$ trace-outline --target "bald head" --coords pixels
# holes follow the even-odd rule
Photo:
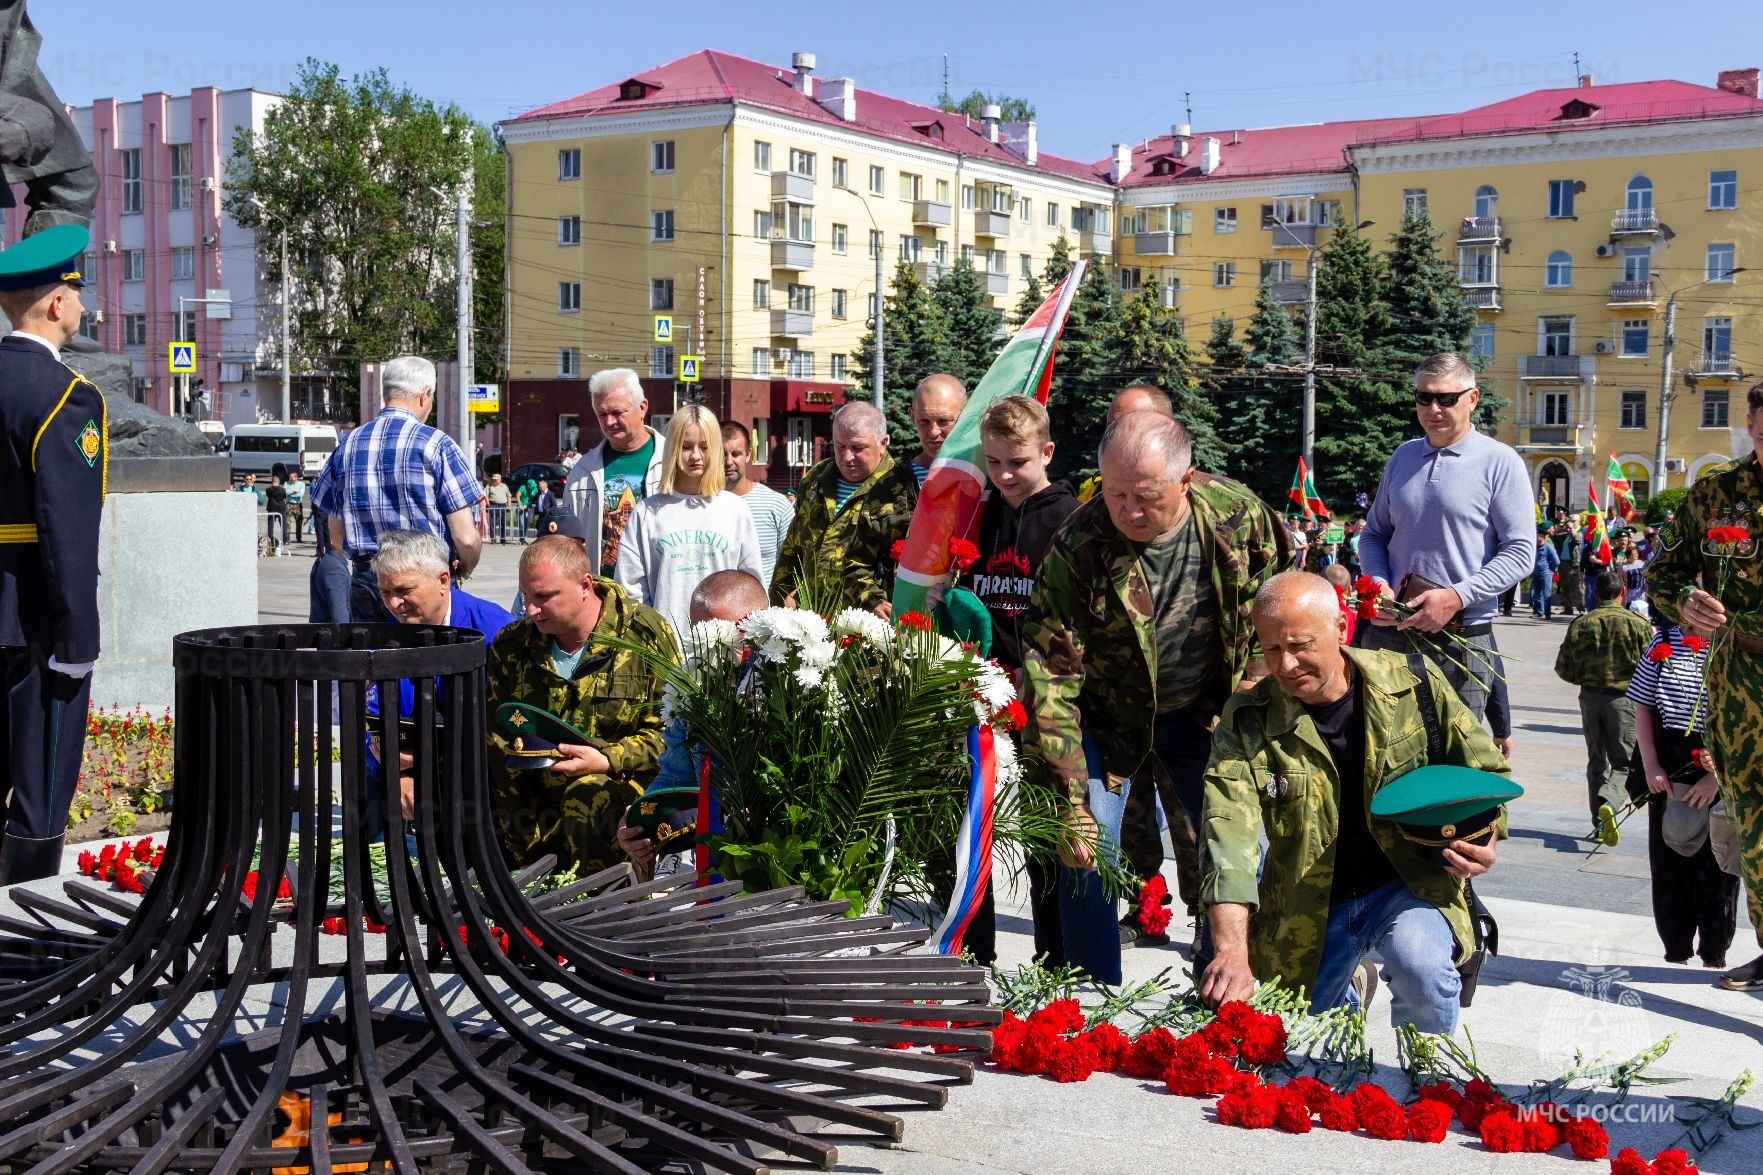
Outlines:
[[[882,412],[866,401],[852,401],[842,406],[833,416],[833,429],[835,433],[850,436],[865,436],[885,443],[886,435],[885,419]]]
[[[1341,699],[1351,687],[1351,677],[1343,650],[1347,622],[1334,586],[1318,574],[1288,570],[1269,579],[1256,594],[1252,617],[1271,675],[1285,692],[1306,705],[1326,704]]]
[[[1189,471],[1192,459],[1191,437],[1185,427],[1171,416],[1145,411],[1130,411],[1109,421],[1098,452],[1099,464],[1115,461],[1135,466],[1158,461],[1170,477],[1179,478]]]
[[[739,622],[752,612],[769,606],[766,587],[751,573],[736,568],[714,572],[701,582],[691,596],[689,608],[692,623],[715,619]]]
[[[1253,616],[1257,621],[1264,614],[1270,615],[1283,614],[1292,610],[1308,610],[1319,616],[1331,618],[1339,611],[1339,601],[1334,585],[1322,576],[1308,572],[1292,570],[1277,574],[1266,581],[1256,595],[1253,606]]]
[[[1110,404],[1106,414],[1106,423],[1111,425],[1122,416],[1132,412],[1149,411],[1173,417],[1173,403],[1167,394],[1153,385],[1140,383],[1127,386],[1116,394]]]
[[[917,385],[912,398],[909,415],[920,443],[919,463],[927,465],[936,458],[945,440],[954,427],[967,401],[966,391],[960,380],[948,373],[935,373],[926,377]]]

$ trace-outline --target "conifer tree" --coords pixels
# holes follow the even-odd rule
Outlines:
[[[1018,328],[1027,321],[1045,300],[1046,296],[1045,288],[1037,276],[1031,273],[1025,279],[1023,292],[1008,320],[1009,327]]]
[[[1406,380],[1393,370],[1388,354],[1394,324],[1384,297],[1387,285],[1382,262],[1359,230],[1343,224],[1319,253],[1317,339],[1317,363],[1358,371],[1360,375],[1319,375],[1317,382],[1315,473],[1319,494],[1336,511],[1350,510],[1361,494],[1370,498],[1389,456],[1416,424],[1411,391]],[[1294,432],[1302,428],[1294,416]]]
[[[1121,384],[1109,365],[1118,328],[1119,310],[1114,286],[1105,265],[1090,265],[1075,293],[1057,349],[1049,405],[1059,423],[1052,476],[1076,479],[1096,469],[1096,451],[1103,429],[1108,403]],[[1071,268],[1068,248],[1062,251],[1057,242],[1047,267],[1049,285],[1063,277]]]
[[[1390,357],[1396,372],[1410,371],[1431,354],[1446,350],[1467,354],[1478,317],[1464,298],[1456,267],[1439,246],[1443,234],[1435,232],[1426,210],[1405,217],[1398,231],[1391,235],[1386,261],[1388,284],[1386,299],[1390,304],[1395,332]],[[1475,423],[1490,430],[1511,401],[1483,383]]]
[[[961,258],[932,287],[931,300],[939,316],[945,333],[947,364],[942,370],[954,375],[971,391],[988,369],[1001,348],[1003,316],[994,306],[982,280],[969,259]]]
[[[896,266],[883,309],[886,346],[884,354],[886,387],[884,401],[892,449],[896,453],[916,451],[917,439],[909,418],[910,398],[918,382],[931,373],[948,369],[950,355],[945,324],[930,291],[911,264],[903,261]],[[872,395],[874,331],[873,321],[852,355],[856,387]]]
[[[1269,365],[1292,365],[1302,358],[1297,329],[1287,309],[1273,296],[1271,280],[1263,279],[1257,297],[1255,310],[1236,349],[1240,374],[1226,384],[1218,399],[1219,429],[1229,473],[1279,509],[1301,444],[1301,376],[1264,373]]]
[[[1216,413],[1199,384],[1193,352],[1185,336],[1178,315],[1161,307],[1158,283],[1154,277],[1131,296],[1122,300],[1108,366],[1113,380],[1110,395],[1133,383],[1149,383],[1169,394],[1176,415],[1188,428],[1192,438],[1195,466],[1209,472],[1223,472],[1223,452],[1219,443]]]

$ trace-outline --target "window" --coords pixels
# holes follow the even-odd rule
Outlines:
[[[872,229],[869,234],[869,244],[868,255],[873,259],[881,254],[883,238],[881,231]]]
[[[789,154],[790,162],[789,169],[791,173],[812,179],[816,176],[816,166],[817,162],[815,153],[799,149],[791,149]]]
[[[986,263],[986,270],[989,274],[1002,275],[1007,274],[1007,254],[1004,250],[994,249],[988,249]]]
[[[1259,273],[1261,280],[1280,282],[1290,282],[1293,278],[1293,263],[1289,260],[1269,260],[1259,262]]]
[[[670,140],[651,142],[651,172],[656,173],[672,173],[675,169],[675,142]]]
[[[1653,208],[1653,186],[1649,178],[1644,175],[1638,175],[1629,181],[1626,190],[1626,208],[1631,211],[1643,211]]]
[[[1548,391],[1539,396],[1539,425],[1565,426],[1569,424],[1569,414],[1571,394],[1564,391]]]
[[[1048,227],[1055,228],[1060,227],[1060,213],[1059,204],[1050,201],[1047,205],[1046,223]]]
[[[558,218],[558,245],[563,246],[579,246],[581,241],[581,216],[565,216]]]
[[[950,203],[951,191],[951,183],[945,179],[936,179],[933,184],[934,198],[937,202],[945,204]]]
[[[1214,209],[1214,234],[1225,234],[1237,232],[1237,211],[1235,207],[1220,207]]]
[[[909,234],[901,234],[898,239],[898,260],[916,263],[920,259],[922,243],[916,236]]]
[[[1652,277],[1651,257],[1651,248],[1646,246],[1624,248],[1623,253],[1624,270],[1623,280],[1629,282],[1646,282]]]
[[[885,191],[885,168],[871,165],[869,169],[869,190],[871,194],[882,195]]]
[[[1649,319],[1625,319],[1621,321],[1621,345],[1620,354],[1624,357],[1645,357],[1648,352],[1650,327]]]
[[[649,352],[649,376],[654,377],[667,378],[672,376],[674,370],[673,359],[673,349],[671,345],[652,345]]]
[[[652,241],[670,241],[674,239],[674,212],[670,210],[652,212]]]
[[[1548,256],[1546,266],[1546,286],[1550,288],[1566,288],[1572,286],[1572,262],[1570,254],[1565,251],[1555,251]]]
[[[1459,283],[1466,286],[1492,286],[1497,284],[1497,257],[1494,246],[1459,246]]]
[[[1491,361],[1495,358],[1496,336],[1496,327],[1491,323],[1478,323],[1472,330],[1470,345],[1470,359],[1481,361]]]
[[[123,257],[123,281],[142,281],[145,277],[145,251],[138,249],[124,250]]]
[[[1340,202],[1335,200],[1318,200],[1314,206],[1315,225],[1322,227],[1326,227],[1334,225],[1340,222]]]
[[[96,341],[98,337],[96,316],[94,312],[83,312],[81,318],[79,332],[82,337]]]
[[[1121,218],[1121,230],[1123,235],[1134,235],[1148,231],[1148,213],[1145,209],[1137,212],[1123,212]]]
[[[1543,356],[1567,357],[1574,355],[1574,319],[1570,317],[1550,317],[1539,320],[1539,354]]]
[[[795,350],[791,352],[788,364],[788,377],[796,379],[815,379],[815,357],[812,351]]]
[[[579,311],[581,306],[581,282],[559,282],[558,287],[558,308],[560,312],[572,312]]]
[[[836,381],[845,381],[847,377],[847,356],[843,354],[835,354],[830,357],[830,377]]]
[[[902,201],[914,202],[920,199],[922,184],[922,179],[919,175],[902,172],[898,175],[899,196]]]
[[[814,242],[812,205],[783,201],[773,203],[772,216],[773,234],[774,238],[809,244]]]
[[[754,376],[768,377],[772,372],[771,352],[768,347],[752,347],[750,351],[750,370]]]
[[[1715,390],[1711,389],[1704,391],[1703,396],[1700,427],[1704,428],[1725,429],[1729,427],[1729,392],[1723,389]]]
[[[1710,282],[1731,282],[1735,267],[1735,247],[1732,243],[1716,244],[1707,245],[1705,279]]]
[[[1024,223],[1032,223],[1032,200],[1024,196],[1018,203],[1018,213],[1020,221]]]
[[[788,301],[789,309],[811,313],[814,311],[815,297],[815,287],[791,283],[788,287]]]
[[[674,306],[674,279],[651,279],[651,289],[650,308],[657,310],[671,310]]]
[[[173,280],[193,279],[195,275],[195,251],[193,247],[172,247],[171,252],[171,276]]]
[[[121,212],[125,214],[137,214],[142,212],[142,162],[140,148],[120,150]]]
[[[754,226],[753,235],[756,240],[769,241],[772,236],[772,213],[767,210],[756,210],[754,214]]]
[[[581,152],[579,148],[559,149],[558,156],[558,180],[572,180],[581,178]]]
[[[771,163],[771,145],[767,142],[757,140],[754,144],[754,170],[768,173],[772,170]]]
[[[577,448],[580,435],[579,415],[575,413],[559,413],[557,419],[557,441],[556,448],[560,450]]]
[[[836,223],[831,226],[831,249],[836,254],[846,254],[848,250],[848,226]]]
[[[1732,318],[1723,316],[1705,318],[1702,346],[1704,360],[1718,360],[1729,363],[1732,351]]]
[[[948,242],[941,240],[935,241],[935,252],[934,254],[936,262],[939,267],[946,267],[948,263]]]
[[[1408,188],[1403,191],[1403,219],[1419,216],[1427,212],[1427,190],[1423,188]]]
[[[193,207],[192,181],[192,148],[190,143],[170,145],[170,206],[172,210],[185,210]]]
[[[1621,392],[1619,429],[1644,429],[1646,425],[1646,404],[1647,396],[1644,391],[1625,391]]]
[[[579,349],[574,347],[567,347],[558,349],[557,360],[557,376],[564,378],[570,378],[580,376],[580,358]]]
[[[974,245],[969,244],[965,244],[961,246],[961,259],[969,263],[970,265],[974,263],[976,254]]]
[[[194,340],[196,332],[196,313],[194,309],[188,309],[174,315],[174,339]]]
[[[1574,203],[1576,191],[1576,182],[1571,180],[1551,180],[1548,186],[1548,206],[1547,217],[1552,218],[1569,219],[1574,218]]]
[[[1260,227],[1264,230],[1271,230],[1276,224],[1275,206],[1271,204],[1261,204],[1260,209]]]
[[[848,173],[849,167],[848,160],[840,157],[834,157],[831,162],[831,181],[834,186],[840,188],[848,187]]]
[[[1737,196],[1737,170],[1710,171],[1708,205],[1709,210],[1728,210],[1736,208]]]
[[[1484,185],[1477,190],[1473,198],[1473,216],[1480,220],[1491,220],[1497,216],[1498,194],[1494,187]]]
[[[1019,254],[1019,268],[1020,276],[1024,279],[1029,279],[1033,277],[1033,259],[1031,255],[1027,254]]]
[[[1142,270],[1138,267],[1123,267],[1118,269],[1118,287],[1123,292],[1129,292],[1139,289],[1142,283]]]
[[[1218,262],[1213,265],[1213,286],[1219,288],[1234,286],[1236,271],[1236,262]]]
[[[831,318],[842,320],[847,318],[848,291],[844,289],[832,289],[830,303]]]
[[[124,336],[124,344],[132,346],[144,346],[147,342],[146,314],[127,314],[123,316]]]
[[[969,211],[974,210],[976,206],[974,185],[962,185],[961,190],[961,206],[963,211]]]
[[[1012,210],[1015,200],[1013,193],[1008,187],[993,185],[990,190],[990,210],[1008,215]]]
[[[769,309],[771,285],[770,280],[757,279],[753,280],[753,309]]]

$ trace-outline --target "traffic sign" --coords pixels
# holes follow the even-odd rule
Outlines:
[[[679,360],[679,381],[687,383],[695,383],[700,381],[700,373],[701,357],[694,355],[682,355]]]
[[[667,343],[672,341],[673,335],[673,321],[671,315],[656,315],[654,319],[653,340],[658,343]]]
[[[471,413],[493,413],[499,411],[499,384],[474,384],[468,386],[468,408]]]
[[[171,374],[194,374],[197,369],[197,350],[195,342],[170,342],[168,346],[168,369]]]

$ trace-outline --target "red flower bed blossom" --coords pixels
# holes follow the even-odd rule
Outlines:
[[[97,855],[84,849],[75,860],[80,874],[98,881],[111,883],[113,887],[124,892],[142,894],[163,862],[164,848],[153,844],[151,838],[143,838],[137,842],[124,841],[103,846]]]

